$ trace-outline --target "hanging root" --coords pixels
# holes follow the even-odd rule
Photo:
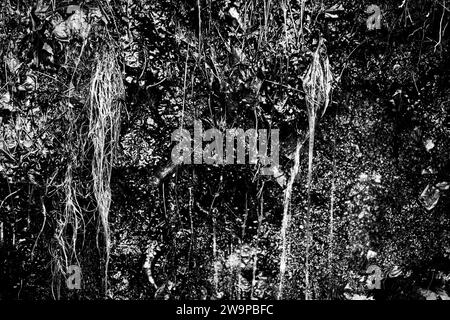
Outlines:
[[[110,187],[111,171],[114,159],[115,148],[119,138],[120,122],[120,116],[122,101],[125,92],[120,71],[117,64],[114,50],[108,51],[106,48],[97,59],[97,65],[91,80],[90,93],[90,110],[89,133],[93,146],[92,174],[94,195],[97,203],[97,208],[105,242],[105,276],[104,281],[106,294],[108,287],[108,280],[107,278],[110,252],[110,233],[109,229],[108,218],[111,201],[111,191]]]
[[[77,200],[77,186],[72,175],[73,163],[69,161],[65,174],[63,184],[63,191],[65,196],[64,201],[64,208],[61,213],[57,213],[56,220],[57,223],[54,237],[56,246],[50,248],[50,252],[53,264],[52,271],[53,276],[52,291],[55,299],[59,299],[60,293],[61,276],[66,277],[69,266],[73,264],[79,265],[79,262],[76,250],[78,234],[81,228],[84,234],[84,221],[81,209]],[[55,296],[54,291],[56,285],[57,295]]]
[[[305,75],[302,79],[303,83],[303,88],[306,95],[308,114],[315,117],[316,114],[323,105],[322,115],[325,113],[330,101],[330,93],[331,93],[333,77],[330,68],[328,56],[326,54],[326,48],[321,37],[317,48],[313,55],[313,59]]]
[[[320,111],[320,108],[323,108],[322,115],[326,112],[329,102],[333,79],[328,58],[326,54],[326,48],[321,37],[317,48],[313,55],[313,59],[303,79],[303,88],[306,94],[307,107],[308,111],[309,133],[308,175],[307,179],[308,197],[308,205],[305,226],[306,232],[305,269],[305,300],[311,299],[310,266],[310,248],[312,244],[312,236],[310,227],[311,213],[311,194],[312,172],[314,144],[315,130],[317,115]]]
[[[306,234],[305,271],[305,299],[311,299],[310,291],[309,254],[312,238],[310,229],[311,203],[311,189],[312,171],[314,140],[316,118],[320,107],[323,106],[322,114],[324,114],[329,104],[329,97],[331,90],[332,79],[328,58],[324,52],[325,47],[321,38],[318,47],[314,53],[312,62],[303,78],[303,86],[306,97],[308,111],[309,125],[309,146],[308,169],[308,207],[305,224]],[[281,232],[282,246],[282,252],[280,262],[280,280],[277,299],[283,298],[283,293],[289,248],[288,238],[287,233],[289,229],[290,216],[290,206],[293,184],[298,173],[300,164],[300,153],[303,143],[299,136],[297,143],[294,162],[291,172],[290,179],[285,190],[283,216]]]
[[[62,210],[56,214],[56,228],[54,236],[55,243],[50,248],[50,253],[52,257],[52,273],[53,275],[52,288],[53,295],[55,299],[60,299],[60,294],[61,276],[65,277],[69,266],[73,264],[79,265],[77,253],[77,241],[80,230],[84,233],[84,221],[81,209],[77,199],[78,188],[74,174],[74,169],[78,166],[78,161],[75,156],[77,148],[77,138],[73,139],[76,124],[73,120],[69,126],[68,135],[69,139],[66,148],[66,152],[70,155],[62,183],[62,189],[64,202]],[[73,110],[73,106],[68,102],[66,111],[70,119],[74,119]],[[46,207],[42,203],[44,212]],[[45,211],[44,213],[44,222],[45,220]],[[55,288],[57,293],[55,296]]]
[[[281,232],[282,244],[282,252],[280,262],[280,280],[278,292],[278,299],[283,299],[283,294],[287,264],[287,260],[289,248],[287,233],[289,225],[290,217],[290,204],[293,186],[296,177],[299,171],[300,163],[300,153],[303,143],[299,136],[297,142],[296,149],[294,157],[294,164],[291,170],[290,178],[288,182],[287,186],[285,190],[283,216]]]

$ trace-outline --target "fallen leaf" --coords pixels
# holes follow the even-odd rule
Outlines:
[[[55,27],[53,30],[53,34],[58,38],[64,40],[68,38],[69,36],[69,31],[65,22],[66,21],[64,21],[55,26]]]
[[[50,46],[49,44],[45,43],[44,44],[42,49],[48,53],[48,54],[53,55],[53,50]]]
[[[424,206],[427,210],[432,210],[437,204],[439,200],[440,196],[440,190],[433,186],[427,185],[427,186],[421,194],[419,199]]]
[[[0,95],[0,109],[1,109],[12,111],[13,109],[13,105],[9,102],[11,102],[11,97],[9,92],[4,93],[6,94]]]
[[[11,99],[10,93],[8,92],[4,93],[6,94],[0,95],[0,104],[5,103],[3,104],[7,104],[10,103]]]
[[[7,66],[9,71],[14,74],[15,74],[20,67],[21,66],[21,62],[20,64],[19,61],[12,53],[8,53],[5,59],[6,66]]]

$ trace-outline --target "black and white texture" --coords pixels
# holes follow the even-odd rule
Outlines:
[[[0,10],[0,300],[142,300],[165,299],[240,300],[293,299],[300,300],[448,300],[450,287],[450,88],[449,32],[450,1],[443,0],[110,0],[2,0]]]

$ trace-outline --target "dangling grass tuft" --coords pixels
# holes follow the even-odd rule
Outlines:
[[[305,227],[306,239],[305,262],[305,299],[308,300],[312,298],[311,293],[310,268],[310,248],[312,244],[312,236],[310,227],[311,213],[311,198],[312,172],[314,145],[315,130],[317,115],[320,111],[320,108],[323,108],[322,115],[325,113],[330,101],[330,95],[332,87],[332,80],[333,80],[325,45],[322,38],[320,37],[317,49],[313,54],[313,59],[303,79],[303,88],[305,92],[307,105],[309,128],[309,144],[307,185],[308,193],[308,203]]]
[[[108,269],[110,253],[110,234],[108,218],[111,201],[111,196],[110,181],[116,146],[118,141],[120,128],[120,116],[122,103],[125,92],[120,70],[117,63],[115,50],[104,50],[97,58],[96,67],[91,79],[90,92],[90,107],[89,136],[92,142],[93,148],[92,173],[94,194],[97,204],[97,208],[100,218],[100,222],[105,243],[105,273],[104,278],[105,292],[107,295],[108,285]]]

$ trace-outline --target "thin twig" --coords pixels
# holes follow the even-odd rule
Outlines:
[[[46,215],[47,217],[46,209],[44,203],[43,197],[41,197],[41,201],[43,218],[43,222],[40,230],[31,251],[31,261],[33,261],[34,255],[34,251],[37,245],[39,239],[45,227],[46,221]]]
[[[440,22],[439,36],[439,40],[434,47],[434,53],[439,45],[440,45],[442,50],[442,43],[441,45],[442,37],[442,26],[443,20],[445,13],[445,0],[443,2],[443,8],[441,17]]]
[[[0,209],[1,209],[5,201],[10,197],[20,191],[21,191],[21,188],[17,190],[9,194],[9,195],[4,198],[4,199],[0,204]]]

